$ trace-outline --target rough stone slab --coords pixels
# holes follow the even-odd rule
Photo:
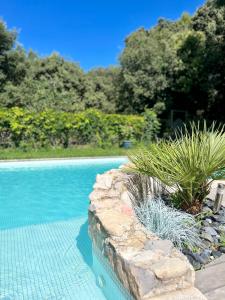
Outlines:
[[[167,240],[149,240],[145,243],[145,247],[143,247],[147,250],[156,250],[161,251],[166,255],[170,255],[173,247],[173,243],[171,241]]]
[[[219,288],[205,294],[205,296],[206,296],[208,300],[224,300],[225,298],[225,286],[224,286],[220,288]]]
[[[205,266],[205,268],[208,268],[215,265],[219,264],[224,263],[224,269],[225,267],[225,254],[222,255],[222,256],[214,260]]]
[[[125,232],[130,230],[131,225],[133,224],[133,220],[131,217],[116,211],[117,210],[108,210],[101,212],[97,213],[97,216],[104,228],[109,235],[116,236],[122,236]]]
[[[221,264],[216,264],[196,272],[196,279],[195,286],[201,291],[205,294],[209,292],[222,287],[225,286],[225,263],[219,263]]]
[[[180,277],[184,275],[188,272],[189,268],[189,265],[180,259],[178,258],[165,258],[167,259],[162,259],[158,262],[155,264],[151,266],[151,270],[155,273],[156,277],[162,280],[168,280],[168,279]]]
[[[158,296],[147,299],[145,300],[207,300],[207,298],[201,294],[198,289],[194,288],[188,288],[190,289],[185,289],[181,291],[176,291]],[[220,299],[215,299],[218,300]],[[224,300],[225,298],[223,299]]]

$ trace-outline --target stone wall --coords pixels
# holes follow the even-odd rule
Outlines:
[[[131,294],[136,299],[145,300],[152,299],[195,300],[206,299],[198,290],[194,288],[195,272],[185,256],[181,252],[176,249],[170,241],[160,239],[155,235],[147,231],[138,221],[133,211],[128,192],[125,185],[126,175],[119,169],[114,169],[97,176],[93,191],[90,195],[89,218],[89,232],[94,246],[98,248],[107,258],[114,271],[123,285]]]

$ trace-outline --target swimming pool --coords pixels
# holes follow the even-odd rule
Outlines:
[[[127,159],[123,158],[116,158],[114,159],[92,159],[24,162],[9,162],[0,164],[0,300],[90,300],[101,300],[130,299],[103,258],[94,252],[87,231],[87,222],[88,196],[91,191],[97,173],[102,173],[109,169],[117,167]]]

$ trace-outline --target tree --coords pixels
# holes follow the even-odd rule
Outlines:
[[[203,79],[203,87],[206,93],[206,99],[207,105],[204,107],[205,117],[208,118],[224,121],[225,117],[224,113],[225,111],[225,54],[225,8],[224,1],[211,0],[199,9],[193,18],[193,27],[195,31],[204,33],[206,38],[205,45],[205,50],[202,63],[203,67],[201,72],[199,73],[199,77]]]
[[[125,48],[120,58],[122,70],[121,75],[120,106],[120,111],[141,112],[147,107],[151,108],[158,102],[165,102],[168,107],[170,104],[170,95],[169,91],[173,82],[174,74],[180,65],[176,52],[179,44],[179,40],[183,37],[180,33],[189,29],[191,19],[186,13],[179,22],[172,22],[167,20],[161,19],[156,26],[149,30],[146,30],[142,28],[130,35],[125,42]]]
[[[17,35],[15,31],[8,30],[3,21],[0,22],[0,106],[8,108],[17,106],[36,111],[41,111],[47,108],[51,108],[55,110],[72,112],[84,110],[90,108],[96,108],[104,112],[141,113],[148,109],[158,110],[159,106],[165,108],[161,118],[168,119],[171,109],[186,111],[191,119],[202,117],[209,119],[225,120],[225,0],[208,0],[192,17],[185,12],[178,21],[160,19],[155,27],[148,29],[140,28],[125,39],[125,47],[120,56],[120,66],[94,69],[86,73],[80,68],[78,64],[64,59],[56,52],[44,58],[31,51],[27,53],[23,48],[17,45],[16,40]]]
[[[79,66],[71,62],[66,61],[56,53],[54,53],[48,57],[44,58],[40,58],[32,53],[30,53],[26,59],[26,74],[23,79],[19,84],[12,81],[9,81],[5,86],[3,91],[0,95],[0,99],[3,106],[11,107],[16,106],[24,107],[33,110],[39,111],[48,108],[64,111],[74,111],[83,110],[85,107],[85,102],[84,97],[86,89],[85,84],[85,77],[83,72]]]
[[[12,48],[15,42],[16,38],[16,32],[14,31],[9,31],[7,28],[5,23],[1,20],[0,23],[0,90],[8,78],[7,77],[7,54]]]
[[[88,72],[86,76],[87,82],[87,91],[85,95],[86,101],[86,108],[94,107],[108,113],[112,113],[116,111],[116,105],[118,97],[118,90],[117,85],[120,68],[118,67],[110,67],[106,68],[97,68],[92,70]]]

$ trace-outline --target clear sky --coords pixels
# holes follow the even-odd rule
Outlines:
[[[31,48],[43,56],[49,54],[53,51],[56,51],[66,58],[80,63],[81,67],[87,70],[94,67],[111,65],[118,63],[118,57],[124,45],[124,39],[130,33],[140,27],[149,28],[155,24],[160,16],[171,19],[177,19],[183,11],[187,11],[192,14],[199,6],[203,4],[204,0],[0,0],[0,15],[6,22],[9,28],[15,28],[19,30],[19,42],[27,49]]]

